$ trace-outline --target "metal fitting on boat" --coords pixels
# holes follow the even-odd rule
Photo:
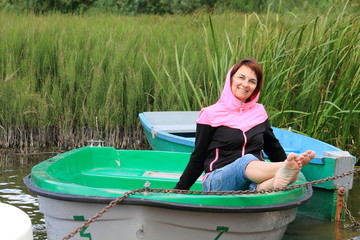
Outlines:
[[[136,232],[136,234],[137,238],[142,239],[146,236],[145,235],[144,227],[142,224]]]
[[[87,141],[90,145],[88,146],[92,147],[96,145],[93,145],[97,143],[98,148],[99,147],[102,147],[104,142],[105,141],[98,139],[100,140],[96,140],[90,139],[92,140]]]
[[[151,184],[149,181],[146,181],[144,185],[144,189],[145,189],[144,193],[145,195],[149,194],[149,188]]]
[[[346,188],[344,187],[339,187],[338,190],[338,195],[343,196],[346,194]]]

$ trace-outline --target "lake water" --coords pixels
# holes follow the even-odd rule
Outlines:
[[[26,212],[32,220],[33,227],[34,239],[39,240],[47,240],[44,219],[42,213],[39,211],[37,198],[27,190],[22,181],[23,177],[30,173],[32,167],[36,164],[56,154],[53,152],[38,154],[19,155],[0,152],[0,201],[6,203],[16,206]],[[301,216],[297,216],[296,220],[290,224],[282,240],[311,240],[315,239],[336,240],[360,240],[360,226],[355,229],[351,228],[352,224],[348,217],[344,222],[336,223]],[[357,222],[360,222],[360,175],[356,174],[352,190],[350,192],[348,206],[352,214],[355,218]]]

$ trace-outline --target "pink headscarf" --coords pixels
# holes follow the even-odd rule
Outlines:
[[[216,104],[212,105],[201,110],[196,123],[210,125],[213,127],[226,126],[232,128],[236,128],[241,130],[245,132],[254,127],[266,121],[268,117],[265,109],[263,105],[258,103],[257,102],[260,96],[260,92],[253,96],[249,102],[243,103],[234,96],[231,90],[231,83],[230,78],[232,67],[227,74],[225,84],[220,98]]]

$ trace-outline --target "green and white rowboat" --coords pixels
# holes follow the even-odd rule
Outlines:
[[[280,240],[290,222],[294,220],[298,207],[307,201],[312,195],[312,187],[302,187],[287,191],[261,194],[243,194],[213,195],[169,193],[150,191],[154,189],[173,189],[189,159],[189,153],[185,153],[131,150],[118,150],[108,147],[83,147],[53,157],[33,167],[31,174],[24,178],[24,182],[28,189],[39,196],[39,207],[45,218],[48,240],[55,240],[62,239],[100,211],[111,201],[131,190],[142,188],[146,182],[150,182],[150,190],[131,195],[112,208],[100,218],[75,235],[73,239],[111,240],[125,239],[123,240],[142,239],[154,240],[163,239],[230,239],[255,240],[259,239]],[[191,189],[195,191],[203,189],[199,179]],[[306,183],[305,179],[302,174],[295,184]]]

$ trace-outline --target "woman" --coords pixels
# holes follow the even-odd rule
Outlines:
[[[316,154],[312,151],[308,151],[298,156],[291,152],[287,157],[285,152],[274,135],[269,123],[267,114],[263,106],[258,101],[263,82],[263,75],[262,68],[255,59],[244,59],[233,66],[227,74],[225,84],[220,98],[217,103],[201,110],[197,122],[195,149],[191,155],[190,160],[175,188],[188,190],[205,170],[203,185],[204,191],[222,191],[264,189],[282,187],[294,182],[303,165],[307,164]],[[265,162],[261,151],[266,153],[271,162]]]

